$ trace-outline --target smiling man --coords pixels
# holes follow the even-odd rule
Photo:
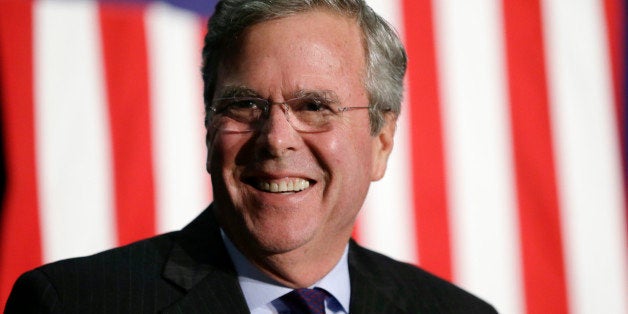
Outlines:
[[[411,265],[398,262],[360,247],[350,239],[355,220],[372,182],[384,176],[400,108],[406,61],[404,50],[395,32],[361,0],[226,0],[220,2],[210,22],[203,52],[208,157],[207,167],[212,179],[215,201],[203,214],[181,231],[156,237],[89,257],[69,260],[43,266],[22,276],[16,284],[7,306],[7,312],[59,312],[106,313],[110,312],[247,313],[495,313],[491,306],[453,285]]]
[[[391,148],[394,129],[394,114],[388,114],[388,121],[375,136],[371,136],[369,122],[369,97],[364,85],[365,57],[360,29],[353,19],[320,9],[293,15],[253,25],[244,32],[242,41],[227,63],[219,67],[212,105],[220,109],[210,113],[209,148],[208,168],[216,188],[215,212],[225,232],[251,261],[274,279],[288,286],[309,286],[325,275],[339,260],[348,242],[356,215],[361,207],[371,181],[382,177]],[[235,117],[237,111],[246,111],[243,118]]]

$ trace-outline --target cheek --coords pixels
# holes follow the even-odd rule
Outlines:
[[[334,165],[342,164],[345,158],[343,156],[342,149],[345,143],[344,143],[338,138],[333,137],[330,141],[326,141],[326,145],[320,149],[325,154],[331,156],[328,158],[331,168]]]
[[[321,138],[314,142],[316,146],[320,163],[328,173],[330,182],[332,184],[339,179],[343,182],[336,182],[346,186],[351,186],[358,185],[364,181],[371,181],[366,179],[372,163],[371,153],[372,154],[370,135],[355,136],[355,134],[349,134],[345,133],[340,136],[331,136],[325,139]]]
[[[236,162],[236,158],[246,142],[245,138],[228,135],[219,135],[213,137],[213,141],[208,146],[208,167],[212,176],[222,176],[224,172],[231,172],[235,168]]]

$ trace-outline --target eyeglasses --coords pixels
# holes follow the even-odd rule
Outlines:
[[[330,130],[343,112],[358,109],[368,109],[368,106],[348,107],[334,107],[332,102],[316,97],[306,96],[287,100],[283,102],[271,102],[265,99],[253,97],[232,97],[215,99],[209,109],[213,112],[209,122],[211,127],[218,130],[232,132],[246,132],[260,129],[268,117],[271,105],[280,105],[288,121],[296,131],[309,133],[324,132]]]

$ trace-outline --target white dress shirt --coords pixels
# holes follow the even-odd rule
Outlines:
[[[249,309],[254,314],[287,313],[286,305],[278,298],[292,291],[293,289],[283,286],[264,274],[247,260],[245,256],[238,250],[221,228],[221,234],[225,245],[238,274],[238,279]],[[319,287],[327,291],[334,298],[328,298],[325,302],[326,314],[335,314],[348,313],[350,297],[350,286],[348,264],[347,258],[348,252],[348,244],[341,258],[332,270],[324,277],[309,288]]]

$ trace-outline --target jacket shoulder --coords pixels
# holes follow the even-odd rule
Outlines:
[[[40,271],[50,278],[60,282],[78,280],[93,281],[97,281],[101,279],[104,281],[111,279],[111,276],[129,276],[133,277],[138,275],[158,273],[162,270],[158,267],[164,263],[173,244],[173,238],[175,233],[168,233],[150,238],[88,256],[67,259],[44,265],[36,269]],[[85,274],[92,274],[92,276],[81,276]],[[95,274],[100,274],[100,276],[93,276]],[[66,278],[70,276],[74,278]]]
[[[410,313],[417,312],[440,313],[497,313],[495,309],[488,303],[459,287],[417,266],[395,260],[352,243],[349,258],[350,267],[354,269],[364,279],[366,284],[371,284],[382,290],[395,303]]]
[[[161,275],[176,233],[170,233],[151,238],[89,256],[68,259],[44,265],[21,275],[15,283],[6,306],[6,313],[87,313],[100,308],[102,313],[121,312],[153,312],[162,305],[166,306],[172,298],[180,293],[177,289],[162,279]]]

